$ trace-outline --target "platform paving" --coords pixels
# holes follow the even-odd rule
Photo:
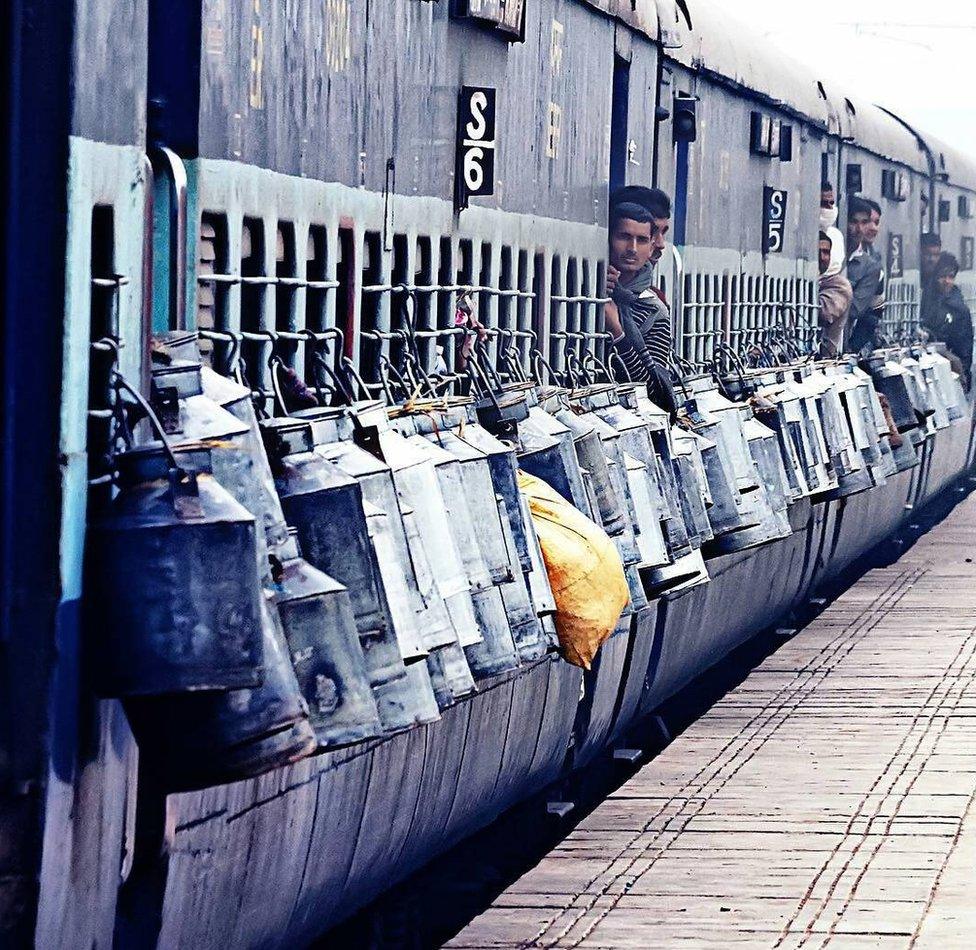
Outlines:
[[[693,947],[976,948],[976,537],[976,496],[971,496],[891,566],[871,570],[583,820],[566,838],[449,943],[450,948],[644,948]]]

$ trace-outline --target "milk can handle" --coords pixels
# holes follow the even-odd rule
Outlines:
[[[178,463],[171,444],[158,418],[149,403],[141,393],[129,383],[121,373],[116,372],[114,382],[116,389],[125,389],[135,400],[145,413],[162,445],[174,470],[182,474],[186,474]]]

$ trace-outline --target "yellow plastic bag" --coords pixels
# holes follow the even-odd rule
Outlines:
[[[527,499],[556,604],[556,627],[565,660],[588,670],[600,646],[612,633],[629,598],[629,590],[620,557],[614,545],[604,531],[540,479],[519,471],[519,487]]]

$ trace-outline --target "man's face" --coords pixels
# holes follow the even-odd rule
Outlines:
[[[821,190],[821,201],[820,205],[821,209],[833,209],[836,203],[833,188],[828,189]]]
[[[660,258],[665,245],[664,237],[670,227],[668,219],[656,219],[650,222],[643,223],[624,218],[618,222],[611,236],[610,245],[610,263],[619,270],[624,278],[628,279],[638,272],[647,262],[656,263]]]
[[[950,270],[941,270],[937,273],[936,282],[940,292],[943,296],[948,295],[955,285],[955,274]]]
[[[877,212],[872,210],[863,223],[861,230],[861,237],[862,241],[872,246],[879,235],[881,217]]]
[[[856,213],[849,219],[848,226],[848,235],[850,243],[855,245],[861,243],[864,239],[864,229],[869,219],[868,213]]]
[[[937,245],[923,247],[922,251],[921,268],[923,276],[928,277],[934,274],[942,249],[941,244]]]
[[[828,240],[821,240],[819,243],[819,271],[822,275],[826,271],[829,265],[831,256],[831,242]]]

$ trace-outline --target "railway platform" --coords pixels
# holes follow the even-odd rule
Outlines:
[[[966,947],[976,942],[976,595],[976,496],[970,496],[893,563],[868,571],[661,752],[606,798],[537,863],[446,944],[453,950],[495,948],[640,948],[756,946],[773,948]]]

